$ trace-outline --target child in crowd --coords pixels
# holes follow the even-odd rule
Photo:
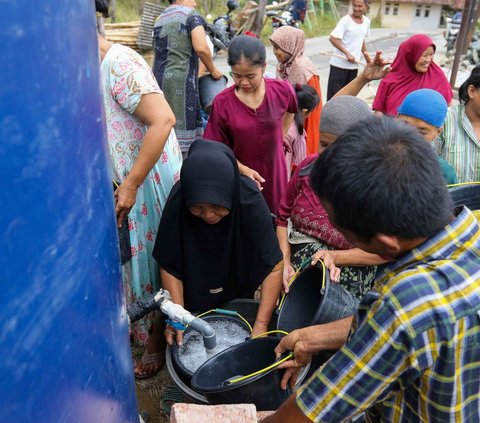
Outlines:
[[[305,120],[318,105],[320,103],[320,99],[314,88],[308,85],[295,84],[295,89],[298,102],[298,109],[286,135],[284,139],[284,147],[286,156],[288,179],[300,162],[306,158],[307,154]]]

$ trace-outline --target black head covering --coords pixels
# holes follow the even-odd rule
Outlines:
[[[185,308],[192,310],[205,310],[219,305],[235,298],[251,298],[258,287],[282,258],[282,254],[278,245],[269,210],[262,195],[252,180],[239,174],[236,160],[231,149],[220,143],[200,139],[193,143],[181,171],[180,181],[173,187],[164,209],[158,231],[153,256],[162,268],[183,282]],[[226,207],[231,211],[218,224],[211,225],[191,214],[188,207],[197,203],[209,203]]]

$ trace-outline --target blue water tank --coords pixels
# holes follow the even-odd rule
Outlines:
[[[0,3],[0,55],[2,59],[0,93],[0,405],[0,422],[30,423],[67,422],[138,422],[138,417],[123,291],[121,280],[111,181],[99,79],[99,60],[93,0],[17,0]]]

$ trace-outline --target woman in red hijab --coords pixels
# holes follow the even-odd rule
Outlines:
[[[373,105],[374,110],[388,115],[397,116],[397,109],[408,94],[413,91],[424,88],[427,88],[435,90],[442,94],[449,105],[453,96],[451,88],[445,75],[441,68],[433,62],[433,59],[436,48],[431,38],[423,34],[416,34],[405,41],[401,43],[396,57],[392,65],[390,73],[383,79],[379,86]]]

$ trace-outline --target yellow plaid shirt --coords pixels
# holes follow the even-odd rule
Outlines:
[[[389,422],[480,422],[480,213],[463,208],[456,218],[439,233],[389,265],[376,283],[373,291],[364,297],[357,313],[348,342],[297,392],[297,404],[307,417],[316,422],[340,422],[366,411],[368,420],[379,420]]]

